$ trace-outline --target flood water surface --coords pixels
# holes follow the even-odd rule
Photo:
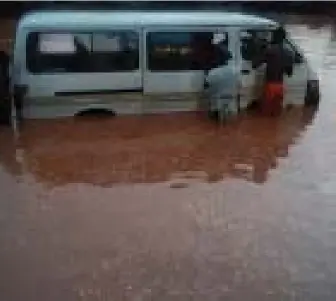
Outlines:
[[[186,113],[169,115],[120,117],[113,119],[68,119],[53,121],[27,121],[19,132],[0,127],[0,299],[12,301],[67,300],[269,300],[336,300],[336,158],[335,145],[336,109],[334,79],[336,75],[336,53],[333,24],[320,20],[312,25],[307,18],[298,20],[296,16],[288,27],[320,73],[322,84],[322,100],[319,110],[295,109],[285,112],[278,118],[269,118],[252,115],[241,116],[223,126],[218,126],[200,114]]]

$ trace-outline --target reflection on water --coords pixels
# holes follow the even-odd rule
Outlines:
[[[97,300],[191,300],[195,301],[214,300],[275,300],[334,301],[336,297],[336,205],[336,140],[335,61],[334,26],[323,17],[313,29],[314,19],[293,16],[288,26],[294,37],[306,51],[320,73],[322,81],[322,101],[318,111],[294,109],[275,119],[256,116],[243,116],[220,128],[201,115],[189,114],[144,117],[125,117],[101,120],[30,121],[15,135],[9,128],[0,128],[0,300],[20,301]]]
[[[290,146],[313,119],[314,113],[312,109],[294,109],[286,112],[279,118],[262,118],[258,116],[242,116],[233,122],[221,127],[194,113],[143,117],[120,117],[116,119],[104,120],[28,121],[17,139],[8,130],[1,135],[2,145],[8,145],[0,150],[1,164],[14,173],[18,171],[33,174],[37,181],[54,185],[64,185],[68,183],[87,183],[101,185],[110,185],[118,183],[151,183],[175,180],[177,177],[187,179],[197,178],[206,181],[219,181],[226,177],[241,177],[259,183],[266,181],[268,170],[276,167],[278,157],[286,157]]]

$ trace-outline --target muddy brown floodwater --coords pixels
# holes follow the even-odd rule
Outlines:
[[[119,117],[115,119],[88,120],[28,121],[17,134],[7,128],[0,129],[0,301],[144,300],[240,300],[251,301],[274,300],[336,300],[336,89],[334,81],[336,74],[336,32],[333,24],[325,18],[317,19],[290,16],[288,27],[320,73],[322,84],[322,101],[318,111],[292,109],[279,118],[263,118],[256,116],[243,116],[221,128],[200,115],[189,114],[143,117]]]

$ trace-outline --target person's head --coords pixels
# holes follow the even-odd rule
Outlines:
[[[286,33],[284,29],[281,27],[277,28],[273,33],[273,41],[271,41],[275,44],[281,44],[286,37]]]

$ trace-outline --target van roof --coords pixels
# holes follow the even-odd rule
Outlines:
[[[160,26],[164,25],[199,26],[214,26],[218,25],[243,26],[275,26],[277,23],[266,18],[245,14],[244,13],[200,11],[122,11],[90,11],[66,10],[64,11],[46,11],[32,12],[27,14],[22,17],[19,23],[19,27],[38,28],[49,27],[63,27],[74,26],[77,28],[82,28],[96,26],[104,26],[114,24],[118,26]]]

